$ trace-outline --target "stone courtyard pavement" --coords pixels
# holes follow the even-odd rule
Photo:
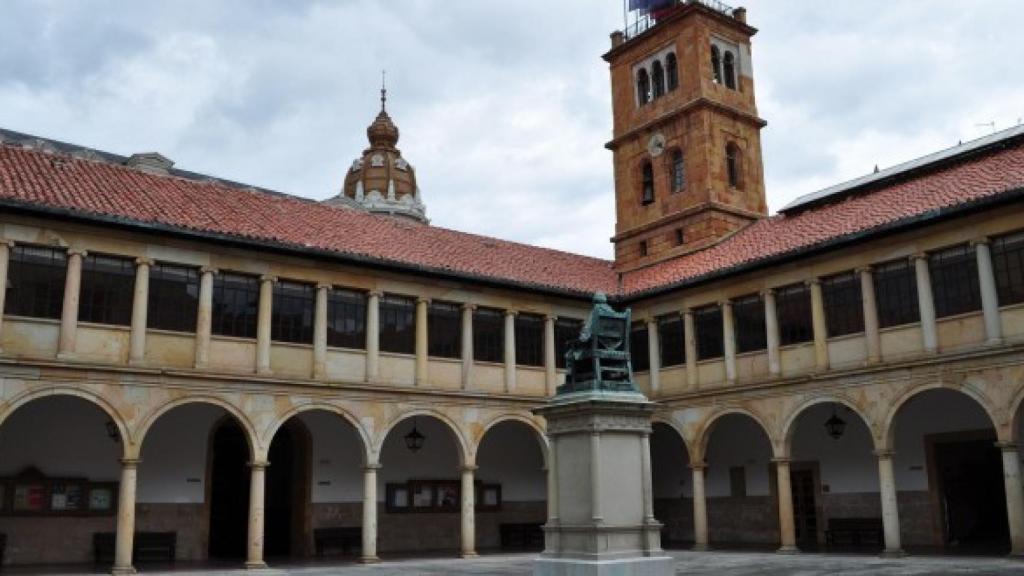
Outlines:
[[[863,555],[818,554],[780,555],[762,552],[703,552],[671,551],[670,555],[676,558],[676,573],[680,575],[715,576],[738,576],[761,575],[796,576],[841,575],[845,576],[878,575],[1024,575],[1024,560],[986,557],[946,556],[912,556],[900,559],[885,559]],[[533,554],[488,555],[472,560],[445,558],[388,561],[373,565],[307,565],[274,568],[257,572],[235,569],[228,570],[181,566],[172,571],[140,570],[141,574],[168,576],[292,576],[449,576],[474,575],[527,576],[531,574]],[[76,571],[31,572],[16,570],[12,574],[72,574]]]

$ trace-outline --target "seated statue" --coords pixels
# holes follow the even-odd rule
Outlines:
[[[565,384],[558,389],[558,394],[586,391],[604,391],[635,392],[639,391],[633,382],[630,355],[630,325],[631,311],[617,312],[607,302],[606,296],[602,293],[596,293],[593,300],[594,306],[578,338],[570,342],[565,356],[567,371]]]

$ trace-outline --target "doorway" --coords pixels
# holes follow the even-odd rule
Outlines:
[[[817,486],[816,476],[814,470],[809,468],[797,469],[793,468],[790,473],[796,544],[802,549],[814,549],[818,543]]]
[[[212,455],[210,479],[210,493],[209,558],[214,559],[244,559],[246,555],[250,482],[249,465],[249,448],[244,431],[233,419],[227,418],[215,429],[212,442]]]
[[[943,440],[932,443],[933,470],[937,480],[937,495],[939,499],[945,546],[966,551],[990,551],[1008,549],[1009,540],[1001,454],[992,435],[985,434],[981,437]]]

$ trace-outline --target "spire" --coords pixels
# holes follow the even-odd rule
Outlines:
[[[381,111],[386,113],[386,70],[382,70],[382,76],[381,99]]]

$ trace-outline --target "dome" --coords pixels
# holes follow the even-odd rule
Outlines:
[[[399,130],[383,108],[372,124],[367,129],[367,137],[372,147],[387,148],[394,148],[398,142],[399,136]]]

